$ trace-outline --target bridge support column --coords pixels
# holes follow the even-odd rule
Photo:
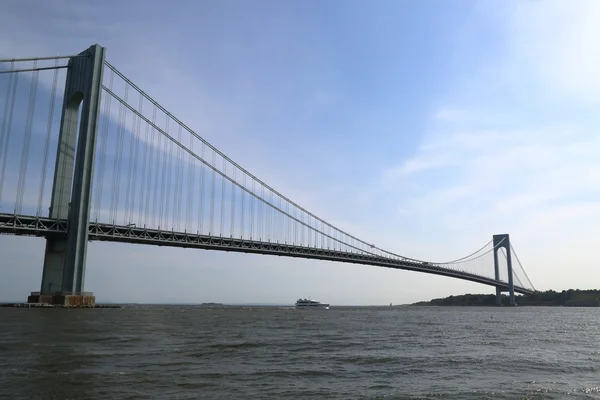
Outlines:
[[[495,278],[497,282],[498,281],[500,280],[500,273],[498,259],[498,255],[495,249],[493,253],[494,261]],[[496,305],[498,306],[502,306],[502,288],[497,286],[496,289]],[[494,245],[495,247],[495,243],[494,241]]]
[[[59,302],[65,305],[80,303],[87,304],[94,301],[93,296],[84,293],[85,268],[89,223],[93,169],[102,83],[105,49],[98,45],[94,45],[70,60],[66,80],[62,114],[49,217],[68,220],[67,235],[47,238],[40,295],[33,293],[29,300],[33,302]],[[76,298],[72,296],[87,296],[87,298]]]
[[[516,306],[514,291],[513,273],[512,268],[511,252],[510,239],[508,234],[493,235],[493,245],[494,249],[493,251],[494,261],[495,279],[500,281],[500,274],[498,258],[498,251],[503,247],[506,251],[508,280],[509,302],[509,306]],[[502,300],[501,296],[502,288],[496,286],[496,305],[502,305]]]

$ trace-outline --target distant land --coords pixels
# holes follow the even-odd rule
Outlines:
[[[586,290],[570,289],[557,292],[552,290],[539,292],[529,295],[516,295],[515,299],[518,306],[563,306],[586,307],[596,307],[600,306],[600,290],[594,289]],[[496,306],[496,296],[493,294],[464,294],[466,295],[452,296],[414,303],[410,306]],[[502,294],[502,305],[508,305],[508,295]]]

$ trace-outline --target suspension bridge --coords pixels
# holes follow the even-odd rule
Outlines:
[[[433,274],[475,282],[495,287],[498,305],[503,292],[509,292],[509,304],[515,305],[515,293],[532,294],[535,290],[517,256],[508,234],[495,235],[485,246],[463,258],[444,262],[417,260],[381,248],[335,226],[305,209],[255,176],[214,147],[163,107],[106,60],[104,48],[96,44],[77,55],[0,60],[0,234],[44,237],[46,244],[40,291],[31,293],[27,301],[68,305],[92,304],[95,300],[92,293],[84,291],[87,242],[95,240],[296,257],[369,265]]]

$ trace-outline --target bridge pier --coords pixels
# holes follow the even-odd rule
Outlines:
[[[515,299],[513,276],[511,254],[510,238],[508,234],[499,234],[493,236],[493,250],[494,264],[495,278],[498,282],[500,279],[500,274],[498,258],[498,251],[503,247],[506,251],[508,280],[509,302],[509,306],[517,306]],[[502,306],[502,296],[501,298],[502,288],[497,286],[496,289],[496,306]]]
[[[88,237],[93,169],[102,83],[105,49],[97,44],[69,60],[66,80],[50,210],[49,215],[51,219],[68,220],[68,229],[65,235],[47,238],[41,286],[40,292],[32,292],[27,302],[36,302],[65,305],[93,305],[95,298],[90,292],[84,292],[85,267]]]

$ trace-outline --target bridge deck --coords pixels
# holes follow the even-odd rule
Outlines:
[[[211,236],[194,233],[157,230],[138,227],[113,225],[94,222],[90,222],[89,229],[89,239],[92,240],[190,248],[271,255],[324,260],[376,266],[420,272],[456,278],[502,288],[507,291],[509,283],[466,272],[454,270],[433,264],[413,261],[405,259],[396,259],[356,252],[356,253],[302,246],[284,243],[275,243],[256,240]],[[67,221],[31,216],[7,214],[0,213],[0,234],[46,237],[54,235],[64,235],[67,230]],[[515,286],[515,292],[523,294],[531,294],[535,291],[523,287]]]

